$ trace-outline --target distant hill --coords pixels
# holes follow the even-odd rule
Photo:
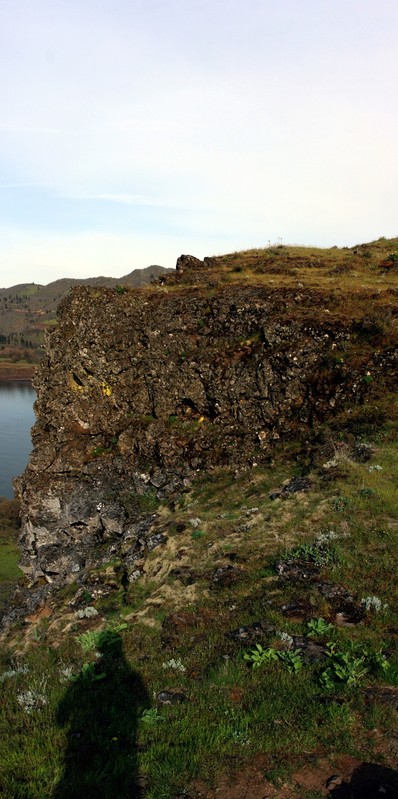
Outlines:
[[[5,356],[4,348],[12,348],[34,350],[41,346],[44,330],[56,324],[56,310],[59,303],[72,287],[80,285],[113,287],[119,285],[138,287],[146,285],[162,274],[175,271],[158,265],[152,265],[142,269],[137,269],[119,278],[106,277],[102,276],[82,279],[62,278],[45,285],[41,285],[33,283],[20,284],[10,287],[0,289],[0,346]]]

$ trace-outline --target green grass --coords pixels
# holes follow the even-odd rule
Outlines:
[[[337,752],[371,762],[385,762],[396,710],[366,696],[366,689],[398,685],[398,633],[398,609],[395,604],[398,558],[397,450],[388,424],[370,442],[375,451],[370,461],[359,464],[350,459],[350,435],[339,450],[343,475],[323,482],[322,455],[313,457],[312,491],[271,501],[268,493],[297,472],[298,446],[282,447],[272,465],[234,474],[225,468],[200,477],[170,508],[162,505],[160,519],[169,541],[146,556],[144,575],[124,592],[119,585],[108,599],[86,599],[100,611],[96,619],[71,621],[69,602],[77,586],[60,596],[52,618],[13,630],[0,656],[0,767],[3,799],[58,799],[97,795],[127,799],[140,781],[145,799],[173,799],[196,778],[216,787],[221,771],[232,763],[237,771],[260,755],[268,761],[267,779],[288,779],[293,768]],[[319,592],[318,582],[343,586],[359,608],[362,600],[371,600],[361,622],[349,627],[337,624],[333,602]],[[10,559],[2,559],[2,579],[15,579],[16,506],[0,507],[0,536]],[[296,635],[326,647],[330,657],[310,663],[304,656],[296,672],[284,637]],[[316,568],[316,580],[280,580],[274,566],[282,559]],[[237,582],[225,585],[213,582],[214,570],[232,565],[240,573]],[[232,630],[262,621],[263,634],[251,640],[230,637]],[[278,654],[255,669],[249,657],[257,644]],[[186,565],[195,574],[192,594],[172,570]],[[187,700],[163,705],[157,696],[163,691],[175,692]],[[156,511],[156,495],[150,495],[146,512]],[[290,603],[303,611],[288,613],[283,609]],[[336,535],[319,544],[332,530]],[[196,529],[189,521],[200,518]]]
[[[20,552],[16,544],[10,543],[0,543],[0,582],[7,581],[16,580],[21,577],[21,571],[18,566],[18,562],[20,557]]]
[[[0,502],[0,610],[4,607],[11,597],[15,587],[16,582],[22,577],[22,573],[18,566],[20,556],[20,552],[17,544],[17,540],[19,529],[19,507],[16,500],[4,500]]]

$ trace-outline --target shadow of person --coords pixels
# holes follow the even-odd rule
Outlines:
[[[57,721],[60,726],[68,728],[67,736],[68,740],[62,777],[52,795],[52,799],[138,799],[143,795],[137,781],[136,729],[138,716],[149,704],[148,695],[142,680],[129,666],[123,654],[121,636],[113,632],[103,632],[96,647],[100,655],[95,664],[85,664],[80,674],[67,690],[58,707]]]
[[[349,783],[345,782],[340,786],[330,792],[330,796],[334,799],[381,799],[397,799],[398,795],[398,772],[391,768],[376,764],[368,763],[363,763],[354,771]]]

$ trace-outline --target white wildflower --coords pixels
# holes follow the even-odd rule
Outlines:
[[[245,513],[246,516],[250,516],[251,514],[258,513],[259,509],[258,507],[254,507],[246,510]]]
[[[44,695],[31,690],[25,692],[17,695],[17,701],[26,712],[26,713],[30,713],[34,710],[41,708],[47,704],[47,700]]]
[[[237,744],[239,744],[243,746],[249,745],[250,743],[250,739],[246,731],[236,730],[233,733],[233,738]]]
[[[317,537],[317,541],[320,545],[321,544],[327,543],[333,540],[335,540],[339,537],[337,533],[332,530],[326,533],[320,533]]]
[[[96,608],[92,606],[91,606],[86,607],[86,608],[78,610],[75,614],[75,618],[79,619],[92,618],[96,617],[98,614],[98,612]]]
[[[181,672],[185,672],[186,668],[183,664],[180,658],[176,659],[173,658],[166,662],[163,662],[162,665],[163,669],[168,669],[168,668],[176,670]]]
[[[15,668],[9,670],[0,675],[0,682],[4,682],[4,680],[8,678],[12,678],[18,675],[19,674],[24,674],[28,673],[29,670],[27,666],[15,666]]]
[[[277,635],[280,640],[289,647],[293,646],[294,640],[291,635],[290,636],[287,632],[281,631],[283,632],[277,632]]]
[[[385,609],[389,606],[387,604],[383,604],[380,598],[376,596],[367,596],[361,600],[361,605],[364,606],[367,611],[373,611],[377,613],[384,609]]]
[[[61,681],[63,682],[65,681],[69,681],[73,678],[74,674],[73,670],[70,666],[66,666],[62,668],[61,668],[59,672]]]

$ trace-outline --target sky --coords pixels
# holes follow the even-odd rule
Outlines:
[[[46,284],[60,277],[123,276],[133,269],[158,264],[172,268],[181,252],[203,257],[275,243],[344,246],[398,235],[397,199],[398,175],[397,35],[398,31],[398,2],[392,0],[224,0],[0,0],[0,287],[27,282]]]

